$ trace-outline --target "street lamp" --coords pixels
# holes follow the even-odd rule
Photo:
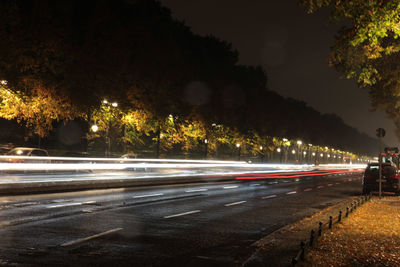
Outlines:
[[[7,81],[5,80],[1,80],[0,83],[3,85],[7,85]]]
[[[207,137],[204,141],[205,147],[205,153],[204,158],[206,159],[207,158],[208,150],[208,140]]]
[[[241,152],[241,144],[239,143],[237,143],[236,146],[238,149],[238,159],[240,162]]]
[[[298,160],[297,158],[299,165],[301,161],[301,156],[300,158],[301,153],[301,149],[302,141],[300,140],[297,141],[298,149],[298,154],[297,152],[298,156]]]
[[[107,124],[106,130],[105,141],[106,145],[105,150],[105,157],[110,157],[111,147],[111,142],[109,134],[111,126],[111,121],[109,120]],[[110,111],[111,113],[111,108],[115,108],[118,107],[118,103],[117,102],[109,103],[107,99],[105,99],[101,102],[105,105],[109,105],[110,107]]]
[[[262,164],[263,162],[264,157],[263,150],[263,146],[261,146],[259,147],[260,151],[260,160]]]
[[[98,130],[98,126],[95,124],[91,126],[91,130],[94,132],[97,132]]]

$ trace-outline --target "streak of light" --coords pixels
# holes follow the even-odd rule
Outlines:
[[[187,215],[201,212],[201,210],[193,210],[195,211],[191,211],[178,214],[166,216],[163,217],[165,218],[171,218],[176,217],[183,216]]]
[[[292,194],[296,194],[298,192],[296,191],[293,191],[285,193],[288,195]]]
[[[242,204],[248,202],[246,201],[238,201],[240,202],[236,202],[223,205],[227,207],[228,206],[232,206]]]
[[[256,176],[248,176],[248,175],[235,178],[238,180],[246,180],[259,179],[286,178],[292,178],[310,176],[324,176],[333,173],[331,173],[327,172],[313,173],[304,174],[301,172],[297,172],[302,174],[285,175],[273,174],[275,175]],[[358,173],[361,171],[359,170],[346,170],[345,173],[354,173],[354,172]],[[335,173],[337,172],[332,172]]]
[[[193,192],[201,192],[208,191],[208,189],[192,189],[194,190],[190,190],[184,191],[188,193]]]
[[[229,189],[238,188],[238,186],[224,186],[223,189]]]
[[[149,194],[145,195],[133,196],[133,198],[145,198],[149,197],[160,196],[165,195],[162,193],[157,193],[153,194]]]

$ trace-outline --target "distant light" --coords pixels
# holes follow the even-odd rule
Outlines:
[[[277,148],[277,152],[280,153],[281,152],[281,148]]]
[[[328,150],[329,149],[326,145],[325,149]]]
[[[297,143],[298,145],[302,145],[302,141],[300,140],[298,140]]]
[[[216,125],[216,123],[212,123],[212,126],[215,127]]]
[[[23,154],[23,151],[21,150],[17,150],[16,154],[17,153],[19,155]]]
[[[292,153],[293,154],[297,153],[296,152],[293,148]]]
[[[1,80],[0,83],[3,85],[7,85],[7,81],[5,80]]]
[[[321,153],[320,156],[323,157],[323,153]]]
[[[206,145],[208,143],[208,139],[205,139],[204,142]]]
[[[237,143],[236,146],[238,149],[240,147],[240,143]]]
[[[330,154],[328,154],[327,157],[330,158]]]
[[[161,132],[160,137],[161,138],[165,137],[164,136]]]
[[[258,147],[261,149],[259,150],[263,150],[263,146]]]
[[[118,103],[117,102],[113,102],[112,105],[114,107],[118,107]]]
[[[334,155],[334,158],[336,158],[336,155]]]
[[[312,156],[315,156],[317,154],[314,152],[313,151]]]
[[[310,147],[314,145],[311,144],[308,144]]]
[[[281,139],[285,142],[287,142],[289,140],[286,138]]]
[[[98,126],[97,125],[93,125],[92,124],[91,129],[93,132],[97,132],[98,130]]]
[[[107,104],[109,102],[105,99],[101,102],[103,102],[103,104]]]
[[[307,154],[305,150],[303,153],[305,156]]]

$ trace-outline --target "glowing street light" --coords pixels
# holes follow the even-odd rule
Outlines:
[[[292,154],[295,154],[296,152],[296,150],[294,148],[292,151]]]
[[[0,83],[3,85],[7,85],[7,81],[5,80],[1,80]]]
[[[114,107],[118,107],[118,103],[117,102],[113,102],[111,105]]]
[[[287,138],[283,138],[282,141],[287,142],[289,140]]]
[[[236,146],[238,149],[238,159],[240,162],[241,152],[241,144],[239,143],[237,143]]]
[[[91,130],[94,132],[97,132],[99,128],[98,127],[98,126],[94,124],[94,125],[91,126]]]
[[[105,98],[102,102],[104,104],[108,104],[108,102]]]
[[[281,152],[281,148],[277,148],[277,152],[280,153]]]

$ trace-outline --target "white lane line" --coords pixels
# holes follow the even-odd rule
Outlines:
[[[317,189],[323,188],[325,186],[320,185],[322,186],[318,186]]]
[[[236,202],[223,205],[227,207],[228,206],[238,205],[244,203],[248,202],[246,201],[238,201],[240,202]]]
[[[157,196],[161,196],[165,194],[162,193],[155,193],[157,194],[153,194],[143,195],[133,196],[133,198],[143,198]]]
[[[277,195],[270,195],[262,197],[262,199],[266,199],[273,198],[277,197]]]
[[[334,184],[328,184],[327,186],[329,187],[333,185]]]
[[[307,192],[308,191],[312,191],[314,189],[310,188],[307,188],[303,190]]]
[[[298,192],[296,191],[293,191],[285,193],[288,195],[292,194],[296,194]]]
[[[98,234],[83,238],[68,242],[64,243],[59,246],[63,247],[70,246],[84,242],[92,239],[96,238],[113,233],[124,229],[122,228],[117,228],[107,231],[103,232]]]
[[[237,188],[240,186],[224,186],[223,189],[230,189]]]
[[[201,212],[201,210],[195,210],[193,211],[186,212],[178,214],[177,214],[166,216],[163,217],[165,218],[171,218],[176,217],[183,216],[187,215]]]
[[[86,202],[82,202],[70,203],[62,204],[47,206],[47,208],[56,208],[72,206],[78,206],[88,204],[92,204],[97,202],[95,201],[88,201]]]
[[[201,192],[208,191],[208,189],[203,189],[205,188],[201,189],[196,189],[184,191],[188,193],[193,192]]]
[[[277,184],[279,182],[276,181],[274,182],[270,182],[267,184]]]
[[[253,185],[249,185],[252,186],[260,186],[262,184],[251,184]]]

